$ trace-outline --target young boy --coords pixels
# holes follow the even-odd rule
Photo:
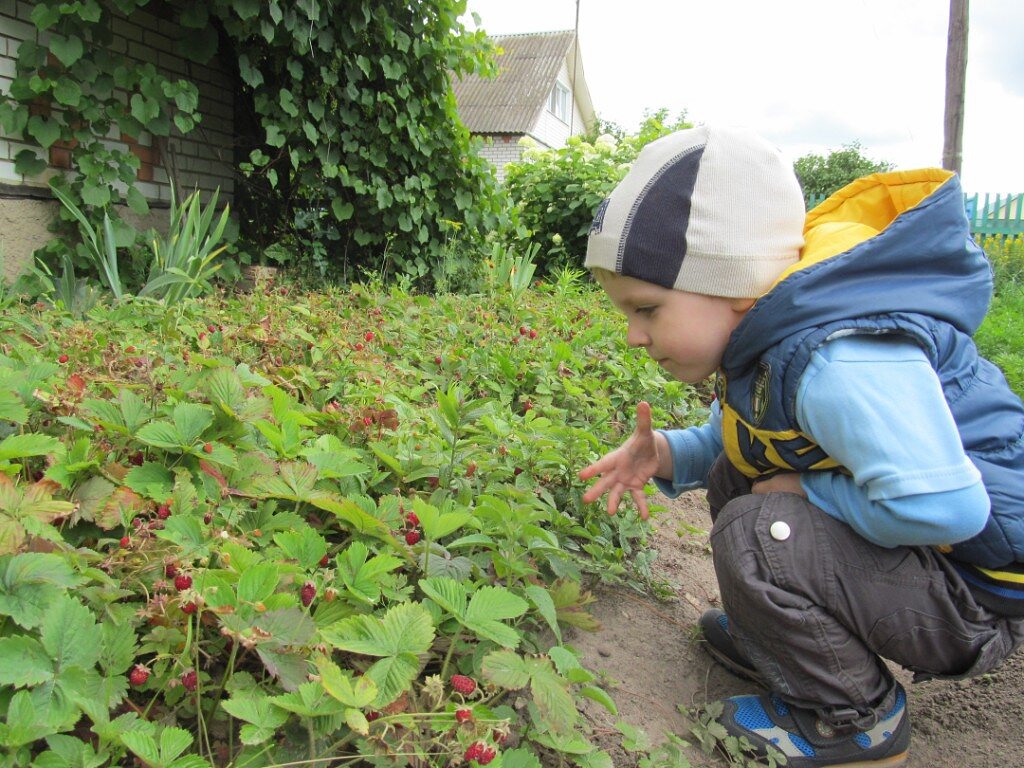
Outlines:
[[[653,431],[649,405],[638,404],[636,430],[624,444],[579,473],[582,479],[600,477],[583,497],[589,503],[606,493],[609,514],[628,492],[646,518],[645,484],[652,479],[668,496],[706,486],[713,522],[711,540],[724,611],[710,610],[701,619],[708,651],[732,669],[765,684],[770,694],[727,699],[721,721],[729,733],[749,739],[763,758],[772,746],[787,755],[789,767],[903,765],[911,736],[905,694],[880,657],[913,670],[916,680],[973,676],[994,669],[1024,641],[1024,408],[996,367],[979,356],[970,338],[985,314],[991,294],[991,270],[969,233],[956,175],[935,169],[877,174],[852,183],[805,216],[802,193],[790,164],[764,141],[744,131],[704,126],[672,134],[646,146],[626,177],[596,212],[585,262],[628,323],[628,339],[680,380],[695,384],[716,373],[716,398],[706,425],[680,430]]]

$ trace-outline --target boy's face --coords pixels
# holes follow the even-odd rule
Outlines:
[[[717,370],[731,334],[753,303],[754,299],[734,299],[715,297],[669,289],[633,278],[616,275],[604,270],[595,270],[595,276],[614,304],[626,317],[628,322],[627,343],[631,346],[644,348],[650,357],[676,378],[691,384],[702,382]]]

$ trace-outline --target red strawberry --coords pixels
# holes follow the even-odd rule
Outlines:
[[[435,364],[440,365],[442,364],[443,360],[443,359],[440,355],[436,355],[434,359]]]
[[[471,709],[462,708],[455,710],[455,718],[458,723],[464,723],[470,721],[472,718],[472,714]]]
[[[198,338],[201,342],[202,341],[206,339],[206,334],[205,332],[201,332],[198,334]]]
[[[467,676],[457,674],[452,676],[451,683],[452,688],[457,692],[464,695],[470,695],[476,690],[476,681]]]
[[[189,670],[182,675],[180,679],[181,684],[186,690],[191,692],[196,690],[198,682],[197,674],[195,670]]]
[[[374,341],[375,337],[375,333],[371,331],[367,331],[369,332],[366,332],[364,338],[366,342],[370,342]]]
[[[364,347],[365,346],[361,343],[363,342],[358,342],[353,345],[353,348],[357,351],[362,351]]]
[[[170,516],[171,512],[170,507],[165,504],[161,504],[157,509],[157,517],[162,520],[166,520]]]
[[[420,533],[414,530],[406,533],[405,536],[405,540],[408,545],[412,546],[418,543],[420,539]]]
[[[67,354],[62,354],[58,357],[58,361],[60,364],[64,364],[68,362],[69,358]]]
[[[203,449],[207,454],[211,454],[214,450],[214,446],[210,443],[208,442],[203,445]]]
[[[528,332],[528,328],[525,326],[520,326],[519,329],[519,334],[522,335],[526,335]]]
[[[178,574],[178,570],[176,565],[172,563],[167,563],[165,567],[164,571],[166,578],[175,578]]]
[[[481,742],[473,742],[467,749],[464,754],[464,759],[467,763],[472,760],[478,760],[482,754],[484,749],[484,744]]]
[[[409,512],[406,517],[406,520],[409,525],[414,527],[419,525],[420,521],[417,515],[413,512]]]
[[[195,602],[190,602],[182,605],[181,608],[182,612],[187,615],[193,615],[197,610],[197,606]]]
[[[530,329],[528,335],[530,339],[534,339],[538,337],[538,332],[534,329]]]
[[[329,557],[326,553],[321,559],[318,564],[322,567],[327,567],[329,563]]]
[[[207,326],[207,330],[211,333],[213,333],[217,331],[217,326],[212,324]]]
[[[504,746],[509,738],[509,733],[506,731],[492,730],[491,737],[493,741],[500,746]]]
[[[125,549],[131,547],[131,540],[129,536],[125,536],[120,539],[120,547]]]
[[[477,470],[478,466],[475,462],[470,462],[466,469],[465,473],[466,477],[473,477]]]
[[[373,423],[373,419],[369,416],[365,416],[362,420],[364,426],[371,426]]]
[[[488,764],[496,757],[497,753],[493,746],[487,745],[482,750],[480,755],[477,759],[478,765],[484,766]]]
[[[174,582],[175,588],[179,591],[183,591],[189,589],[192,585],[193,581],[190,575],[184,574],[179,574],[175,577]]]
[[[129,673],[129,681],[132,686],[136,687],[140,687],[146,683],[150,675],[150,670],[141,664],[136,664]]]
[[[302,604],[307,607],[311,605],[316,594],[316,586],[312,581],[308,581],[301,587],[300,594]]]
[[[366,714],[366,718],[368,722],[373,722],[381,717],[381,713],[378,711],[371,711]]]
[[[206,513],[205,513],[203,517],[203,523],[208,524],[212,521],[213,517],[212,513],[208,512]]]

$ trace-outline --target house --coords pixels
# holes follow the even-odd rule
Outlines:
[[[576,35],[572,30],[495,36],[490,38],[500,50],[497,57],[498,75],[492,80],[473,75],[454,82],[453,87],[461,119],[472,134],[484,137],[485,142],[480,154],[496,165],[499,180],[504,178],[504,165],[519,159],[523,150],[518,141],[528,136],[543,148],[562,148],[570,136],[584,133],[594,125],[595,113],[583,71],[582,59]]]
[[[168,5],[156,2],[144,9],[134,11],[129,18],[115,10],[111,28],[111,50],[141,64],[150,63],[170,78],[184,77],[197,85],[203,122],[186,137],[174,128],[168,137],[113,135],[106,138],[110,146],[134,153],[140,161],[134,186],[148,199],[154,211],[143,220],[126,211],[123,216],[141,229],[165,221],[170,192],[170,176],[174,176],[182,190],[197,188],[205,192],[220,188],[222,201],[231,201],[234,190],[234,81],[229,69],[216,59],[200,67],[175,51],[179,33]],[[48,228],[58,206],[49,191],[48,179],[71,168],[70,147],[57,142],[44,149],[18,135],[0,134],[0,278],[10,280],[31,264],[33,252],[52,238]],[[49,33],[39,31],[31,19],[35,3],[18,0],[0,0],[0,93],[8,94],[15,74],[18,47],[26,40],[48,45]],[[46,162],[46,170],[28,178],[17,173],[15,159],[25,151]]]

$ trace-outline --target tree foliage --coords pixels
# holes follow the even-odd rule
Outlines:
[[[525,240],[538,249],[537,264],[541,273],[563,266],[581,265],[585,253],[587,237],[596,209],[623,177],[644,145],[669,133],[692,126],[685,120],[685,113],[671,121],[666,108],[648,113],[636,133],[631,135],[614,123],[600,121],[588,137],[571,137],[566,147],[556,150],[527,149],[520,162],[506,165],[506,186],[515,204]]]
[[[810,153],[799,158],[793,163],[806,197],[820,197],[829,195],[851,182],[863,176],[892,169],[892,164],[886,161],[873,160],[864,155],[862,145],[856,141],[843,145],[842,149],[830,151],[827,156]]]
[[[494,223],[501,210],[490,165],[472,152],[469,131],[458,121],[450,76],[493,71],[492,50],[483,32],[468,32],[458,20],[466,0],[433,0],[424,4],[397,0],[187,0],[160,4],[175,16],[178,52],[201,66],[217,59],[237,76],[236,124],[246,156],[239,166],[245,181],[237,191],[249,204],[242,222],[245,234],[262,246],[283,240],[299,247],[315,241],[325,262],[344,260],[347,266],[374,267],[386,246],[397,263],[422,275],[441,244],[442,221],[456,222],[475,233]],[[133,185],[139,161],[131,152],[108,146],[110,134],[188,134],[203,117],[196,86],[186,78],[170,78],[152,65],[139,63],[111,50],[113,19],[146,10],[151,0],[85,0],[73,3],[47,0],[35,4],[32,20],[48,37],[48,45],[27,41],[18,50],[18,72],[0,112],[3,131],[46,150],[57,141],[71,147],[74,171],[68,186],[88,206],[101,207],[124,200],[143,213],[147,203]],[[47,166],[39,152],[26,150],[17,157],[18,171],[33,177]]]

